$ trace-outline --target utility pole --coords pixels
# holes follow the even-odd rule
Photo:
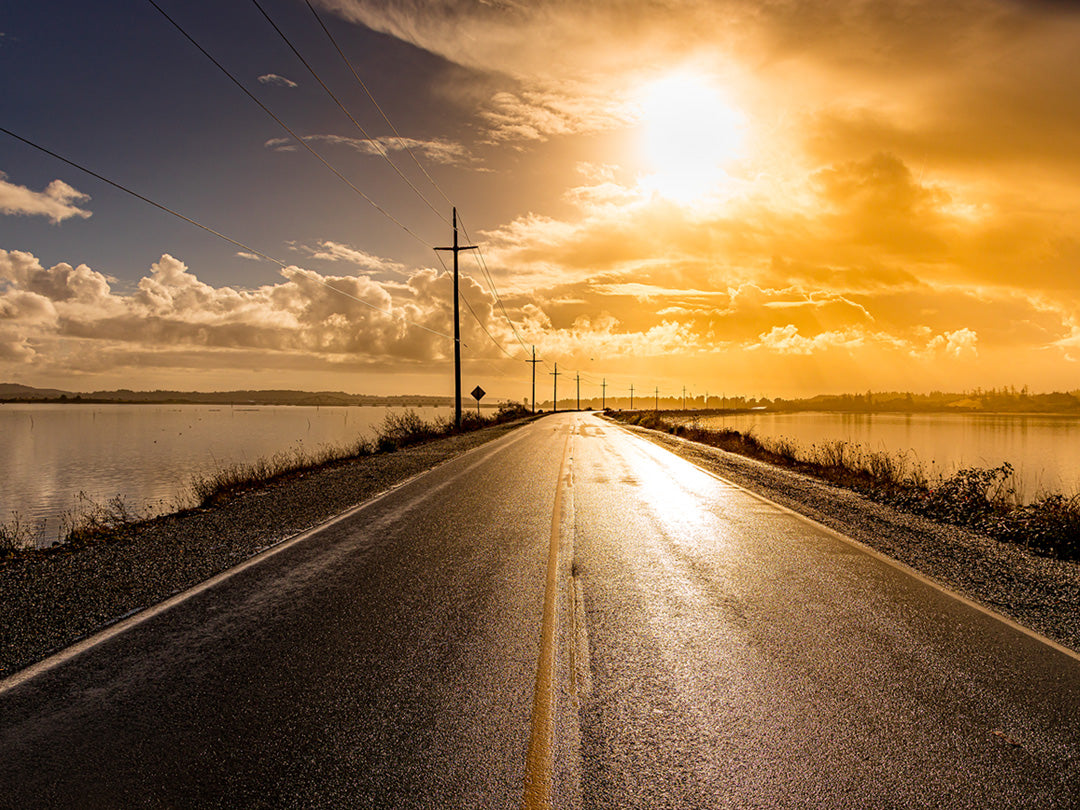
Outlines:
[[[686,411],[686,389],[683,385],[682,394],[682,410]]]
[[[606,378],[604,378],[602,382],[602,410],[606,410]]]
[[[630,410],[633,410],[634,388],[633,384],[631,384],[630,389]]]
[[[655,389],[654,396],[655,397],[654,402],[654,410],[658,411],[658,385]]]
[[[576,376],[577,392],[576,396],[577,398],[577,410],[579,411],[581,410],[580,405],[580,376],[579,372]]]
[[[554,371],[550,373],[553,377],[553,413],[557,411],[557,378],[559,374],[556,361],[554,365]]]
[[[535,413],[535,396],[536,398],[535,389],[535,377],[536,365],[539,361],[536,359],[535,346],[532,346],[532,359],[525,361],[532,364],[532,413]]]
[[[456,207],[453,207],[453,245],[449,247],[435,247],[435,251],[453,251],[453,289],[454,333],[455,383],[455,429],[460,430],[461,426],[461,368],[460,345],[459,287],[459,252],[463,250],[475,250],[478,246],[460,246],[458,240],[458,232]]]

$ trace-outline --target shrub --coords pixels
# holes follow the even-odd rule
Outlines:
[[[1080,560],[1080,495],[1069,498],[1059,494],[1053,494],[1042,498],[1034,503],[1016,508],[994,519],[988,527],[992,536],[1029,547],[1035,552],[1069,560]]]

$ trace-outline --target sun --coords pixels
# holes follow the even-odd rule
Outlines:
[[[746,125],[745,116],[725,98],[723,92],[704,77],[689,73],[677,73],[654,81],[644,87],[641,96],[643,159],[650,173],[641,181],[648,189],[679,202],[689,202],[713,191],[726,178],[725,168],[743,155]]]

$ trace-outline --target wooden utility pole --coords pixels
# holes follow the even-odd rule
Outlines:
[[[682,394],[682,410],[686,411],[686,389],[683,385]]]
[[[449,247],[435,247],[435,251],[453,251],[453,296],[454,330],[455,384],[455,428],[460,430],[461,424],[461,368],[460,345],[459,289],[459,252],[463,250],[475,250],[478,246],[460,246],[458,240],[458,229],[456,211],[456,207],[453,207],[453,245]]]
[[[633,383],[630,387],[630,410],[633,410],[634,388]]]
[[[553,412],[557,412],[557,378],[559,374],[556,361],[554,365],[554,371],[550,373],[553,377]]]
[[[576,387],[577,395],[576,393],[577,410],[580,411],[580,376],[579,372],[576,376]]]
[[[658,411],[658,387],[655,388],[654,397],[655,397],[654,402],[654,410]]]
[[[604,378],[602,382],[602,410],[606,410],[606,378]]]
[[[535,413],[535,376],[536,364],[542,361],[536,360],[535,347],[534,345],[532,348],[532,359],[526,361],[532,365],[532,413]]]

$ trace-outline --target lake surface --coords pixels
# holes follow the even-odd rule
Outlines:
[[[995,467],[1008,461],[1015,468],[1021,496],[1028,502],[1041,494],[1057,492],[1071,496],[1080,490],[1080,418],[1072,416],[997,414],[846,414],[808,412],[804,413],[746,414],[708,417],[700,420],[704,426],[732,428],[744,432],[750,430],[760,438],[786,437],[795,441],[800,448],[840,440],[857,443],[867,450],[909,454],[911,460],[920,462],[931,475],[948,474],[965,467]]]
[[[192,475],[210,473],[234,463],[249,462],[281,452],[352,443],[361,435],[372,436],[389,411],[401,408],[355,407],[168,405],[0,404],[0,523],[7,523],[15,510],[23,521],[42,528],[41,540],[46,543],[56,539],[62,516],[79,507],[79,492],[100,504],[120,494],[131,509],[149,515],[172,511],[186,504]],[[760,437],[788,437],[802,447],[843,439],[870,449],[909,454],[930,472],[948,474],[964,466],[993,467],[1007,461],[1016,468],[1022,495],[1029,500],[1044,492],[1080,492],[1080,418],[1030,415],[882,414],[795,413],[791,414],[744,414],[709,418],[706,424],[752,431]],[[451,415],[449,408],[415,408],[425,420]]]
[[[78,507],[79,492],[100,504],[120,494],[129,508],[148,515],[166,513],[185,504],[192,475],[210,473],[234,463],[250,462],[279,453],[352,443],[362,435],[372,436],[389,411],[402,412],[403,408],[357,407],[77,404],[8,404],[0,405],[0,523],[8,523],[16,510],[21,520],[42,528],[41,540],[47,543],[56,539],[62,516]],[[452,414],[452,408],[413,408],[425,421]]]

